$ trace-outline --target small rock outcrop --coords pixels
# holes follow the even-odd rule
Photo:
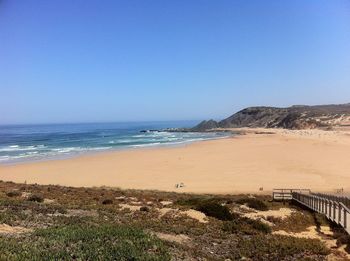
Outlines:
[[[215,122],[217,121],[210,119],[212,120],[204,121],[203,121],[196,126],[192,128],[191,127],[191,131],[204,131],[206,130],[218,128],[219,126],[218,122]]]

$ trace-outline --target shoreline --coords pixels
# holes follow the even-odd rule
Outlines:
[[[128,146],[116,148],[112,148],[97,150],[90,150],[88,149],[84,151],[69,154],[52,156],[51,157],[36,159],[29,159],[18,161],[0,162],[0,166],[15,166],[25,164],[45,162],[52,161],[58,161],[72,159],[87,156],[92,156],[107,153],[111,153],[127,151],[144,150],[162,148],[173,148],[180,147],[200,142],[204,142],[213,140],[217,140],[229,138],[240,134],[232,132],[226,136],[217,137],[213,138],[202,139],[188,141],[184,141],[176,143],[170,143],[150,144],[146,144],[141,146],[137,145]],[[220,132],[222,131],[217,131]]]
[[[182,192],[197,194],[201,193],[218,194],[248,193],[265,194],[278,187],[309,188],[314,191],[321,192],[333,192],[337,189],[343,188],[347,194],[350,189],[350,167],[347,163],[350,156],[350,133],[313,130],[294,131],[277,129],[243,129],[234,129],[246,135],[238,135],[217,139],[189,143],[178,146],[151,147],[128,150],[101,152],[82,155],[73,158],[7,165],[0,165],[0,180],[22,183],[26,182],[47,185],[59,185],[77,187],[102,187]],[[175,184],[185,184],[180,188],[175,188]],[[258,190],[262,187],[263,191]]]

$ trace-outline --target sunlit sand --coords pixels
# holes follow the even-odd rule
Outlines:
[[[70,186],[102,186],[117,187],[127,189],[146,189],[170,191],[201,193],[228,193],[249,192],[260,193],[269,192],[274,188],[309,188],[316,191],[322,191],[333,192],[342,187],[346,193],[350,188],[350,136],[348,132],[342,131],[300,130],[299,131],[281,130],[241,129],[245,134],[229,138],[195,143],[180,147],[169,147],[111,152],[84,156],[63,160],[29,163],[7,166],[0,166],[0,179],[6,181],[22,182],[44,184],[56,184]],[[183,186],[174,186],[183,182]]]

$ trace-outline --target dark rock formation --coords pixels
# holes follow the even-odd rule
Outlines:
[[[156,132],[160,132],[163,130],[151,129],[149,130],[141,130],[140,133],[145,133]]]
[[[196,126],[191,129],[191,131],[199,131],[197,132],[204,131],[210,129],[218,128],[219,126],[217,122],[211,119],[212,120],[204,121],[203,121]]]
[[[239,127],[267,127],[274,124],[275,122],[279,122],[287,113],[285,109],[270,107],[250,107],[240,111],[225,119],[219,122],[219,126],[224,128]]]

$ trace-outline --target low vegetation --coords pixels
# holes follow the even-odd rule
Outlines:
[[[243,240],[239,242],[239,246],[238,250],[241,256],[251,258],[255,260],[323,260],[324,256],[330,253],[330,250],[325,247],[319,240],[313,239],[307,239],[284,236],[270,235],[258,235],[254,237],[254,240]],[[267,255],[269,258],[265,259]]]
[[[231,214],[230,210],[227,206],[223,206],[217,203],[213,202],[205,202],[200,204],[199,204],[197,208],[198,211],[202,212],[208,216],[216,218],[223,221],[231,220],[233,219],[233,215]]]
[[[314,213],[313,217],[317,227],[319,228],[321,226],[328,225],[329,223],[329,222],[325,216],[319,213]]]
[[[55,227],[44,229],[39,229],[31,237],[11,238],[0,238],[0,247],[1,251],[0,256],[0,260],[163,260],[170,260],[170,257],[161,241],[153,236],[145,233],[141,230],[126,226],[114,225],[89,226],[85,225],[67,225],[69,226]]]
[[[22,194],[18,191],[10,191],[5,194],[9,197],[17,197],[21,195]]]
[[[268,221],[275,223],[274,230],[282,230],[290,232],[301,232],[307,230],[307,228],[311,226],[316,225],[313,214],[311,213],[300,209],[300,210],[294,212],[288,217],[284,219],[268,218]]]
[[[111,199],[106,199],[102,201],[102,204],[106,205],[113,204],[113,200]]]
[[[204,196],[194,196],[192,197],[182,197],[178,199],[175,203],[178,205],[182,206],[186,206],[190,207],[195,208],[204,203],[213,202],[218,203],[218,200],[212,197]]]
[[[28,198],[28,201],[39,202],[43,202],[44,200],[44,199],[41,195],[33,194],[34,195],[30,195]]]
[[[337,239],[337,242],[336,242],[338,246],[346,245],[346,246],[345,250],[350,253],[350,235],[342,233]]]
[[[239,204],[245,204],[249,207],[260,211],[264,211],[268,210],[268,207],[262,200],[254,198],[242,198],[236,201]]]
[[[336,238],[336,243],[338,247],[346,245],[345,246],[345,252],[346,250],[349,254],[350,252],[350,235],[345,232],[344,231],[341,227],[334,223],[331,223],[331,226],[334,234],[334,238]]]
[[[270,231],[290,227],[304,218],[292,216],[284,220],[270,218],[275,225],[271,226],[260,221],[244,217],[244,213],[237,212],[241,205],[253,202],[253,206],[262,209],[260,201],[269,208],[278,209],[280,203],[271,204],[266,196],[256,197],[254,201],[246,201],[247,197],[240,195],[227,195],[223,196],[182,194],[161,192],[99,188],[74,188],[70,187],[30,185],[0,182],[0,256],[0,260],[170,260],[240,260],[245,258],[249,260],[303,260],[325,260],[329,251],[320,240],[295,238],[275,235]],[[207,216],[205,223],[183,213],[190,209],[196,210]],[[5,226],[10,232],[1,232],[1,226]],[[311,219],[307,218],[307,222],[316,223],[310,213]],[[309,224],[299,224],[300,230]],[[339,241],[344,242],[348,239],[339,237]],[[19,192],[14,195],[13,191]]]
[[[225,222],[223,225],[223,230],[232,233],[240,233],[249,235],[253,235],[261,233],[267,234],[271,233],[271,227],[268,225],[258,220],[255,220],[243,217],[236,216],[233,220],[229,222]]]

